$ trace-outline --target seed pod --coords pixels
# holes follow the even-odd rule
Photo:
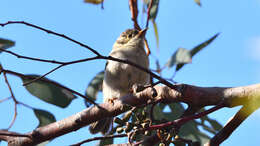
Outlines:
[[[164,143],[160,143],[159,146],[165,146],[165,144]]]
[[[151,135],[151,131],[147,130],[146,130],[144,134],[144,135],[149,136]]]
[[[141,126],[142,124],[142,128],[148,128],[149,127],[149,123],[142,123]]]
[[[117,133],[122,133],[124,129],[123,127],[118,127],[116,130]]]
[[[123,122],[127,122],[130,118],[132,114],[132,111],[128,111],[123,117],[122,120]]]
[[[119,118],[117,116],[114,120],[114,122],[120,125],[124,125],[125,122]]]
[[[125,131],[126,133],[130,132],[133,128],[133,124],[132,124],[128,122],[126,122],[126,126]]]

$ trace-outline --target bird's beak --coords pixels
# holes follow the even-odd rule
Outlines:
[[[144,37],[146,33],[146,31],[149,29],[147,28],[144,29],[139,31],[138,33],[138,37]]]

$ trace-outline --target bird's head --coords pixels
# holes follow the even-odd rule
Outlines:
[[[116,41],[115,45],[114,43],[114,49],[115,47],[120,48],[126,46],[139,46],[143,47],[144,45],[144,40],[147,29],[140,30],[140,31],[136,29],[128,29],[122,33],[121,34]]]

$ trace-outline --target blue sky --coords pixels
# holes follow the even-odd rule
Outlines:
[[[158,58],[160,58],[160,63],[164,64],[176,49],[180,47],[190,49],[219,32],[222,34],[209,46],[193,58],[192,64],[186,65],[182,70],[177,73],[175,80],[178,82],[201,86],[240,86],[258,83],[260,82],[260,18],[260,0],[245,1],[241,0],[221,0],[201,1],[202,7],[197,6],[192,0],[187,1],[179,0],[164,0],[160,2],[159,11],[156,21],[158,26],[160,40],[159,51],[156,50],[156,43],[152,24],[146,35],[153,53]],[[121,32],[128,28],[132,27],[132,23],[127,0],[106,0],[104,4],[105,9],[101,11],[100,6],[83,3],[83,0],[73,1],[50,0],[40,1],[29,0],[25,1],[5,0],[1,0],[0,5],[0,21],[1,23],[11,20],[21,20],[35,24],[69,36],[90,46],[105,55],[109,53],[114,42]],[[22,55],[62,61],[69,61],[88,57],[92,55],[89,51],[77,45],[63,39],[23,25],[11,25],[0,29],[0,37],[10,39],[16,41],[16,45],[11,50]],[[104,68],[105,61],[99,60],[64,67],[47,76],[79,92],[83,93],[92,77]],[[62,109],[52,105],[47,104],[32,96],[25,90],[20,79],[12,76],[8,76],[17,99],[36,108],[47,109],[55,114],[57,120],[60,120],[84,109],[83,99],[77,97],[67,109]],[[260,115],[260,111],[256,111],[253,115],[248,118],[231,136],[227,141],[223,143],[223,146],[235,145],[239,146],[248,145],[257,145],[260,141],[258,136]],[[19,59],[5,53],[1,53],[0,58],[1,64],[7,69],[27,74],[44,74],[56,66],[56,65]],[[18,116],[15,124],[11,130],[23,133],[33,130],[38,124],[37,120],[30,109],[18,106]],[[83,128],[78,131],[53,140],[49,145],[66,145],[78,142],[91,136],[88,132],[88,128]],[[9,124],[12,118],[13,112],[13,104],[11,100],[0,104],[0,113],[1,117],[0,124],[0,128],[6,128]],[[223,124],[239,109],[237,108],[230,109],[226,108],[210,115]],[[10,96],[10,94],[1,75],[0,80],[0,99]],[[168,78],[173,73],[173,69],[166,69],[163,75]],[[144,16],[140,15],[139,21],[144,27]],[[154,61],[154,57],[150,57],[151,61],[151,68],[155,68]],[[250,140],[245,138],[250,136]],[[97,101],[101,102],[102,98]]]

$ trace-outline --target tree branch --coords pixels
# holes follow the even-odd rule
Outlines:
[[[260,107],[253,107],[249,105],[244,105],[236,114],[224,127],[224,128],[219,131],[209,142],[204,145],[205,146],[217,146],[219,145],[229,137],[240,124],[256,110]]]
[[[125,96],[120,100],[115,100],[114,103],[115,104],[107,103],[100,104],[101,108],[95,106],[84,110],[65,119],[50,124],[43,127],[40,127],[29,133],[26,134],[31,137],[31,139],[22,137],[14,137],[7,139],[10,145],[19,143],[26,145],[34,145],[42,142],[48,140],[55,138],[70,132],[75,131],[94,122],[103,118],[116,116],[131,109],[129,105],[134,106],[139,106],[145,104],[149,100],[160,101],[164,103],[179,102],[183,102],[187,103],[191,105],[195,105],[200,104],[204,106],[211,105],[216,105],[222,102],[228,107],[233,107],[235,102],[236,106],[245,104],[244,100],[245,101],[253,100],[255,102],[260,100],[260,84],[257,84],[243,87],[231,88],[209,87],[200,87],[183,84],[178,84],[176,90],[170,88],[166,86],[155,86],[158,96],[154,98],[152,94],[152,88],[148,88],[138,93]]]

